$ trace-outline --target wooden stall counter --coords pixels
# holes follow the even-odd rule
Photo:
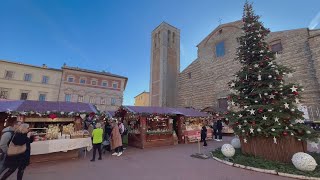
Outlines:
[[[31,163],[34,163],[50,161],[54,161],[66,159],[78,158],[79,154],[79,149],[83,148],[87,148],[88,152],[92,147],[92,142],[90,137],[88,138],[66,139],[59,139],[43,141],[38,141],[31,143]]]

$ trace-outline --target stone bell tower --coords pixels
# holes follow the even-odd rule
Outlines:
[[[151,54],[151,60],[150,67],[151,71],[150,76],[150,106],[171,107],[176,107],[177,89],[177,81],[178,75],[180,71],[180,30],[173,26],[165,22],[163,22],[152,31]]]

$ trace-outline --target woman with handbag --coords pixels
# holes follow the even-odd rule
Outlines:
[[[17,178],[17,180],[22,180],[23,175],[25,168],[29,165],[30,161],[30,151],[31,149],[29,144],[33,142],[33,138],[30,133],[28,133],[29,129],[29,125],[24,123],[19,126],[19,127],[15,132],[9,144],[8,150],[7,152],[7,156],[5,160],[5,165],[9,170],[4,174],[0,180],[4,180],[6,179],[18,169]]]

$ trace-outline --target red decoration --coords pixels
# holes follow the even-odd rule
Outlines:
[[[298,95],[300,93],[296,92],[293,92],[294,95]]]
[[[260,66],[263,66],[265,64],[262,62],[260,62]]]
[[[53,120],[53,119],[57,118],[57,115],[55,114],[50,114],[49,117],[50,118]]]
[[[260,113],[264,112],[263,111],[263,109],[261,108],[257,111]]]
[[[288,134],[285,130],[283,133],[284,136],[287,136]]]

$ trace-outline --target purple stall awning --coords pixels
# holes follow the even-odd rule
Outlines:
[[[159,107],[141,106],[123,106],[125,109],[133,113],[139,113],[144,114],[142,113],[149,114],[155,114],[153,113],[160,114],[166,114],[179,115],[183,115],[189,117],[205,117],[210,116],[210,115],[204,112],[201,112],[197,110],[188,108],[177,108]]]
[[[27,111],[44,112],[51,111],[76,112],[93,112],[97,113],[97,111],[95,107],[91,104],[85,103],[62,102],[41,101],[40,101],[19,100],[21,101],[0,101],[0,112],[12,111],[16,111],[20,112]]]

